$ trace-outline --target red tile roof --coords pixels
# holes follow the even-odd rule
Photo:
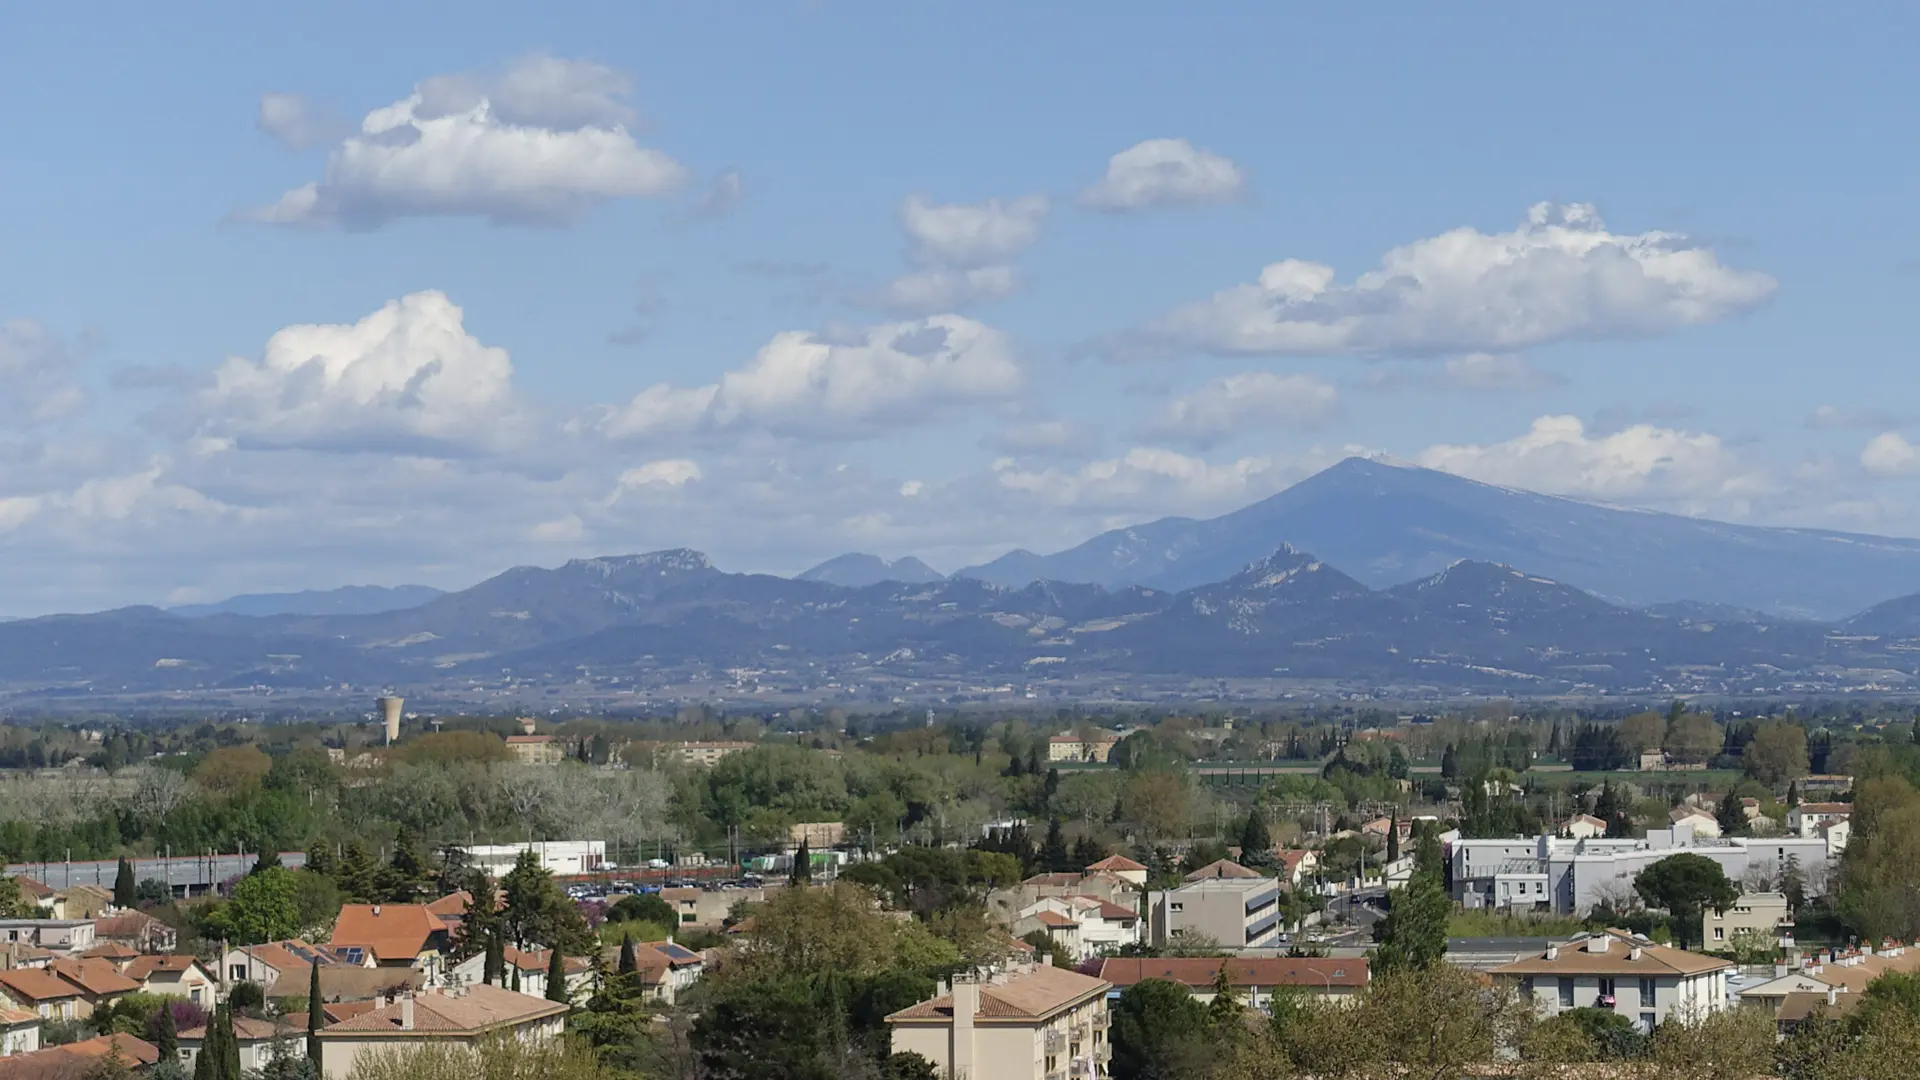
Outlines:
[[[361,947],[381,961],[412,960],[426,950],[433,934],[445,931],[446,925],[438,914],[421,904],[390,904],[378,905],[350,904],[342,907],[329,942],[332,947]]]
[[[31,968],[18,968],[0,971],[0,991],[18,1001],[30,1003],[80,997],[82,992],[78,987],[46,970]]]
[[[321,1037],[419,1033],[462,1034],[486,1032],[568,1012],[568,1005],[482,984],[455,992],[418,993],[412,998],[413,1024],[410,1032],[401,1027],[405,1002],[395,1002],[322,1028]]]
[[[124,968],[124,974],[129,978],[143,983],[155,973],[181,975],[200,964],[198,959],[191,955],[148,955],[135,958]],[[212,974],[202,967],[203,974]]]
[[[1102,964],[1101,977],[1117,987],[1128,987],[1151,978],[1175,982],[1194,990],[1203,990],[1214,985],[1222,964],[1226,964],[1229,984],[1238,987],[1322,987],[1356,988],[1367,985],[1370,968],[1365,958],[1273,958],[1108,958]]]
[[[1850,803],[1827,802],[1823,803],[1802,803],[1796,809],[1803,813],[1826,814],[1850,814],[1854,805]]]
[[[1089,871],[1134,872],[1139,871],[1144,871],[1148,868],[1143,864],[1121,855],[1113,855],[1085,867]]]
[[[131,1036],[117,1035],[101,1036],[31,1053],[0,1058],[0,1080],[82,1080],[111,1052],[116,1051],[123,1062],[131,1068],[143,1069],[156,1063],[161,1055],[153,1044]]]
[[[1041,966],[1001,982],[980,984],[976,1019],[1029,1021],[1046,1017],[1078,1002],[1104,995],[1111,986],[1105,980],[1050,966]],[[953,1014],[953,996],[949,994],[916,1004],[888,1016],[888,1022],[951,1021]]]
[[[1253,870],[1227,859],[1220,859],[1185,875],[1185,880],[1189,882],[1210,879],[1228,878],[1239,879],[1248,879],[1261,877],[1258,871]]]
[[[89,996],[98,996],[133,993],[141,989],[140,983],[123,975],[111,961],[95,958],[65,958],[52,961],[48,968],[63,979],[79,987]]]
[[[1034,918],[1045,926],[1057,928],[1077,928],[1079,923],[1071,918],[1050,910],[1043,910],[1035,914]]]

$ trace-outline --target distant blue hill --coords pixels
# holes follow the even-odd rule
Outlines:
[[[1685,601],[1797,618],[1838,619],[1902,594],[1920,592],[1920,541],[1815,530],[1747,526],[1609,506],[1484,484],[1431,470],[1352,457],[1263,501],[1213,519],[1167,518],[1102,534],[1073,548],[1047,556],[1019,550],[955,574],[1011,587],[1039,579],[1179,591],[1225,580],[1285,542],[1313,552],[1370,588],[1384,588],[1432,575],[1461,559],[1516,566],[1627,605],[1644,606]]]
[[[861,587],[889,581],[918,584],[942,581],[944,576],[920,560],[910,556],[891,562],[870,554],[852,553],[832,558],[796,576],[798,580],[821,582],[850,587]]]
[[[356,585],[321,591],[238,595],[215,603],[181,606],[168,609],[171,614],[191,618],[227,614],[249,616],[298,615],[366,615],[417,607],[443,595],[442,590],[420,585],[403,585],[391,587]]]

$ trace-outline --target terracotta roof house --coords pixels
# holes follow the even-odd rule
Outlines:
[[[270,1020],[237,1015],[232,1018],[235,1041],[238,1045],[241,1069],[249,1073],[256,1073],[272,1061],[275,1043],[280,1043],[285,1052],[298,1059],[305,1058],[304,1036],[307,1022],[307,1014],[285,1014]],[[178,1031],[180,1064],[190,1076],[206,1038],[207,1027],[201,1026]]]
[[[84,1003],[83,1014],[90,1015],[94,1008],[140,990],[140,983],[123,975],[111,961],[94,958],[60,958],[52,961],[48,967],[49,971],[80,989]]]
[[[80,955],[85,958],[103,959],[113,963],[119,968],[142,954],[130,946],[116,941],[109,941],[92,946]]]
[[[1089,865],[1085,868],[1088,873],[1110,873],[1137,886],[1144,886],[1147,879],[1148,868],[1143,864],[1121,855],[1113,855]]]
[[[1728,1008],[1728,977],[1734,969],[1732,962],[1660,945],[1620,929],[1578,935],[1563,944],[1549,945],[1543,953],[1491,969],[1492,976],[1518,984],[1522,1000],[1533,1003],[1548,1016],[1578,1007],[1593,1007],[1615,1011],[1646,1032],[1672,1015],[1702,1015]]]
[[[24,875],[20,875],[14,878],[18,885],[23,899],[43,908],[51,908],[55,898],[55,890],[34,878]]]
[[[94,919],[96,941],[101,941],[122,944],[141,952],[172,952],[177,946],[178,932],[166,923],[143,912],[128,910],[111,913]]]
[[[551,955],[549,950],[522,950],[512,946],[503,948],[504,971],[500,988],[512,990],[513,986],[512,974],[517,970],[519,974],[519,992],[534,997],[545,998],[547,983],[547,973]],[[585,957],[565,957],[562,963],[566,971],[569,990],[577,1000],[584,1000],[583,994],[592,977],[592,962]],[[448,984],[469,986],[482,984],[485,964],[485,954],[475,954],[448,971]]]
[[[451,917],[460,919],[464,918],[473,900],[472,894],[465,891],[458,891],[442,897],[425,905],[429,911],[443,918]]]
[[[321,1050],[320,1073],[323,1080],[345,1080],[361,1056],[422,1045],[430,1042],[472,1045],[494,1034],[509,1034],[522,1039],[547,1040],[561,1036],[569,1006],[486,985],[479,985],[444,991],[401,995],[392,1003],[327,1026],[319,1032]]]
[[[1213,879],[1250,879],[1262,877],[1259,872],[1227,859],[1220,859],[1199,868],[1185,875],[1184,880],[1190,882]]]
[[[34,1012],[44,1020],[72,1020],[91,1014],[91,1007],[84,1002],[82,992],[78,987],[47,970],[31,968],[16,968],[0,972],[0,997],[14,1008]]]
[[[440,915],[423,904],[349,904],[342,907],[330,938],[329,947],[349,963],[359,962],[359,957],[371,957],[376,966],[437,968],[438,957],[450,950],[451,941],[450,928]]]
[[[927,1058],[942,1075],[1003,1078],[1038,1078],[1066,1074],[1070,1066],[1081,1076],[1102,1075],[1109,1054],[1107,1013],[1109,982],[1053,966],[1020,966],[983,981],[972,977],[955,978],[949,992],[887,1016],[893,1052],[916,1052]]]
[[[131,1069],[146,1069],[159,1060],[159,1049],[152,1044],[132,1036],[116,1034],[83,1040],[35,1052],[0,1058],[0,1080],[82,1080],[110,1055],[115,1055]]]
[[[20,1009],[0,1007],[0,1057],[31,1053],[40,1049],[40,1036],[42,1021],[37,1013]]]
[[[1211,1002],[1223,963],[1229,984],[1247,1005],[1268,1008],[1277,990],[1330,999],[1348,999],[1369,983],[1370,971],[1366,958],[1290,957],[1201,958],[1108,958],[1103,962],[1099,976],[1122,991],[1142,981],[1157,979],[1183,984],[1199,1000]]]
[[[104,914],[114,906],[112,890],[96,884],[85,883],[70,886],[55,892],[52,907],[54,917],[65,919],[92,919]]]
[[[295,996],[305,993],[309,978],[308,969],[315,964],[325,966],[343,964],[343,960],[328,947],[315,945],[300,939],[287,939],[255,945],[240,946],[229,949],[222,958],[221,967],[225,982],[250,981],[261,985],[271,993],[275,984],[291,977],[297,981],[290,984],[300,988]]]
[[[193,955],[144,955],[127,962],[120,970],[127,978],[140,984],[144,993],[180,997],[194,1003],[209,1006],[214,1004],[217,988],[215,976]]]

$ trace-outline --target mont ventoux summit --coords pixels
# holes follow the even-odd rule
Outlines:
[[[792,578],[724,573],[692,550],[578,560],[557,569],[515,568],[466,590],[444,594],[417,586],[247,597],[168,613],[145,607],[0,624],[0,677],[13,687],[86,692],[459,683],[506,671],[519,680],[671,686],[698,684],[724,669],[752,668],[802,691],[831,676],[859,680],[886,694],[974,678],[1045,680],[1068,694],[1214,678],[1495,692],[1752,692],[1903,687],[1917,668],[1903,640],[1919,631],[1920,541],[1809,530],[1741,526],[1534,494],[1383,461],[1350,458],[1266,500],[1211,520],[1168,518],[1109,532],[1051,556],[1020,551],[944,576],[917,559],[846,554]]]

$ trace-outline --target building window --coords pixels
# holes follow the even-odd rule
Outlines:
[[[1656,1014],[1651,1011],[1644,1011],[1640,1013],[1639,1026],[1643,1033],[1651,1033],[1656,1025],[1657,1021]]]
[[[1641,977],[1639,981],[1639,995],[1643,1005],[1650,1005],[1655,1001],[1657,984],[1655,979],[1650,977]]]
[[[1572,1008],[1574,1003],[1574,980],[1570,977],[1561,977],[1558,988],[1560,1006],[1564,1008]]]
[[[1726,936],[1724,927],[1717,925],[1714,929],[1714,937],[1716,941],[1724,941]]]
[[[1183,912],[1183,902],[1174,901],[1169,903],[1169,909],[1171,912],[1178,913]]]

